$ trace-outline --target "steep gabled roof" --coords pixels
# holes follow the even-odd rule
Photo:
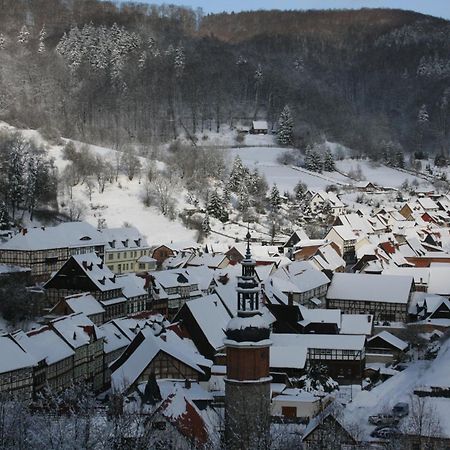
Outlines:
[[[19,344],[10,334],[6,335],[0,336],[0,373],[5,373],[26,368],[35,366],[38,361]]]
[[[66,222],[53,227],[31,228],[25,229],[0,246],[1,249],[18,250],[41,250],[61,248],[66,248],[90,246],[101,246],[105,245],[105,239],[103,235],[91,225],[85,222]]]
[[[212,366],[212,362],[206,359],[194,350],[194,348],[179,337],[172,331],[168,330],[160,337],[156,337],[153,330],[149,327],[146,327],[135,337],[129,348],[122,355],[111,367],[113,371],[111,378],[114,389],[122,391],[126,390],[135,383],[139,377],[160,352],[167,354],[193,369],[199,373],[204,374],[202,367]]]

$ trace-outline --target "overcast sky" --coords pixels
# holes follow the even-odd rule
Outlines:
[[[408,9],[448,19],[450,19],[450,0],[171,0],[167,1],[151,0],[146,0],[150,3],[160,4],[165,3],[190,6],[194,8],[199,7],[203,8],[206,13],[212,12],[252,10],[259,9],[323,9],[346,8],[377,7],[382,7]]]

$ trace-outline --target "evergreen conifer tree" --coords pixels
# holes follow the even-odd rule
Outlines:
[[[246,176],[247,172],[246,168],[244,166],[240,157],[236,155],[230,175],[228,186],[229,190],[233,192],[238,192],[241,184]]]
[[[310,146],[308,146],[305,152],[305,167],[306,169],[314,172],[319,172],[319,174],[322,170],[322,162],[321,158],[319,154],[315,149]]]
[[[292,145],[293,141],[293,129],[294,127],[293,120],[290,108],[286,105],[281,113],[279,118],[278,135],[278,142],[282,145]]]
[[[19,44],[26,45],[29,41],[30,34],[26,26],[27,25],[23,25],[20,31],[17,39]]]
[[[328,172],[332,172],[336,170],[335,165],[334,157],[329,149],[327,149],[327,151],[325,153],[323,163],[323,170]]]
[[[276,184],[274,184],[271,190],[270,195],[270,204],[272,211],[275,211],[279,209],[281,205],[281,199],[280,194],[278,188]]]

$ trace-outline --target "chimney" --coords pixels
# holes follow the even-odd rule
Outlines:
[[[292,292],[288,292],[288,306],[293,306],[293,294]]]
[[[371,316],[369,315],[367,315],[367,322],[370,323],[371,321]]]
[[[187,378],[186,377],[184,385],[185,389],[190,389],[192,386],[191,380]]]
[[[22,231],[23,236],[25,236],[27,233],[27,228],[23,228]]]

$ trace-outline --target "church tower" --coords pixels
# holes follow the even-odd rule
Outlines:
[[[259,309],[260,287],[255,275],[255,262],[252,257],[250,249],[250,233],[247,232],[247,249],[245,257],[242,261],[242,275],[238,277],[237,290],[237,316],[231,319],[226,330],[226,338],[224,342],[226,347],[227,369],[225,381],[225,434],[226,448],[230,450],[262,450],[270,448],[270,384],[271,380],[269,366],[270,330]]]

